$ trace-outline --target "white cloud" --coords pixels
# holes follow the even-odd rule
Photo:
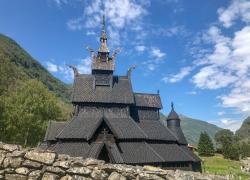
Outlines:
[[[186,94],[193,95],[199,94],[197,93],[199,92],[192,90],[194,91],[190,91],[186,92]]]
[[[91,58],[89,57],[86,58],[81,60],[81,63],[77,66],[79,73],[85,74],[89,74],[91,71]]]
[[[152,57],[157,59],[161,59],[166,56],[166,53],[162,52],[160,49],[156,47],[152,47],[150,52]]]
[[[136,47],[135,45],[135,50],[139,52],[142,52],[146,50],[146,47],[143,45],[137,45]]]
[[[97,34],[93,31],[87,31],[86,34],[88,36],[95,35]]]
[[[63,76],[64,79],[68,81],[72,81],[74,77],[73,71],[65,64],[57,64],[49,62],[46,63],[46,64],[49,71],[53,73],[57,73],[59,75]],[[91,70],[91,58],[89,57],[87,57],[83,59],[74,60],[75,62],[76,60],[78,65],[75,67],[77,68],[79,73],[82,74],[90,74]],[[70,62],[67,64],[71,64]]]
[[[192,80],[195,85],[200,88],[205,89],[210,89],[229,88],[229,93],[219,96],[222,106],[231,108],[235,108],[237,111],[245,113],[250,113],[250,85],[246,85],[250,83],[250,76],[249,72],[250,68],[250,26],[245,26],[245,27],[235,32],[234,36],[232,38],[223,36],[221,32],[218,28],[212,27],[209,29],[207,38],[211,40],[214,48],[212,52],[205,54],[203,58],[201,59],[203,67],[199,69],[198,73],[194,75]]]
[[[156,27],[152,28],[152,34],[158,36],[162,36],[171,37],[176,36],[181,37],[179,36],[184,37],[188,34],[188,33],[184,26],[175,26],[171,27]]]
[[[47,62],[46,65],[47,65],[47,69],[51,72],[58,72],[58,66],[57,65],[50,62]]]
[[[110,41],[109,45],[112,47],[119,46],[121,41],[121,39],[119,31],[111,27],[108,27],[109,37],[109,43]],[[123,34],[124,36],[126,35],[124,34]]]
[[[226,35],[220,27],[220,25],[215,26],[213,25],[209,28],[207,32],[203,34],[197,44],[201,47],[193,50],[194,58],[195,58],[194,63],[197,71],[192,78],[192,81],[196,87],[203,89],[218,89],[225,88],[222,94],[218,97],[223,107],[234,109],[236,113],[250,114],[250,49],[250,1],[243,0],[241,1],[233,0],[228,8],[222,8],[218,10],[219,17],[218,18],[224,27],[229,28],[233,25],[240,22],[243,25],[230,29],[235,33],[232,35]],[[213,48],[201,48],[202,47],[209,47],[209,46]],[[195,52],[198,49],[197,54]]]
[[[104,14],[107,22],[107,30],[109,41],[109,45],[112,49],[116,46],[121,46],[129,41],[127,37],[128,35],[128,31],[134,32],[133,37],[138,40],[139,37],[144,38],[145,30],[144,25],[142,19],[147,13],[147,7],[151,5],[149,0],[142,1],[144,0],[87,0],[84,5],[84,7],[82,15],[76,18],[70,19],[67,23],[67,27],[71,30],[75,31],[76,30],[85,30],[88,32],[92,31],[95,28],[100,28],[101,26],[102,17]],[[89,33],[86,34],[90,35]]]
[[[223,111],[219,111],[217,114],[220,116],[224,115],[226,113]]]
[[[82,17],[77,17],[79,18],[69,20],[67,23],[67,27],[71,30],[75,31],[76,30],[80,30],[84,28],[84,26],[83,22],[84,18]]]
[[[249,23],[250,21],[250,1],[248,0],[232,0],[232,3],[226,8],[220,8],[218,11],[219,17],[219,21],[222,22],[224,27],[228,28],[232,26],[238,18],[239,19],[245,23]]]
[[[88,2],[84,10],[84,15],[79,18],[70,20],[67,24],[68,24],[69,28],[73,28],[74,31],[76,26],[80,29],[84,28],[83,24],[88,28],[94,28],[100,26],[101,18],[104,13],[109,23],[113,28],[120,29],[124,28],[125,26],[129,27],[131,25],[138,22],[147,12],[145,8],[145,6],[149,6],[150,4],[151,3],[146,3],[142,1],[126,0],[94,0],[92,1],[88,1]],[[74,26],[71,25],[73,24]]]
[[[164,77],[163,78],[162,80],[167,83],[167,82],[174,83],[181,81],[182,79],[188,75],[189,75],[193,68],[191,67],[185,67],[181,69],[180,72],[174,75],[172,75]]]
[[[67,4],[68,2],[68,0],[51,0],[59,7],[60,7],[64,4]]]
[[[229,129],[234,132],[239,129],[242,124],[242,121],[240,120],[235,120],[228,118],[224,118],[220,119],[220,122],[216,124],[223,128],[228,129]]]
[[[148,54],[149,56],[149,60],[142,62],[143,65],[147,65],[146,66],[149,71],[153,71],[156,70],[157,67],[164,62],[165,58],[164,58],[166,55],[167,54],[163,52],[157,47],[151,47],[148,53],[150,54]]]

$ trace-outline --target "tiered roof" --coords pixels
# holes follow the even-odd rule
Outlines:
[[[73,156],[91,157],[98,158],[105,152],[112,163],[143,164],[152,164],[181,163],[196,163],[201,161],[187,147],[187,143],[180,126],[180,120],[172,105],[172,109],[167,119],[168,127],[166,127],[160,122],[159,111],[162,107],[161,99],[159,94],[133,93],[129,72],[127,76],[113,76],[114,66],[114,56],[109,57],[109,51],[107,45],[107,39],[105,29],[105,24],[103,21],[103,27],[100,40],[101,44],[97,56],[92,50],[92,74],[83,74],[75,73],[75,76],[72,95],[72,103],[77,110],[71,120],[67,122],[59,122],[51,121],[48,126],[45,138],[45,142],[47,142],[47,148],[55,151]]]

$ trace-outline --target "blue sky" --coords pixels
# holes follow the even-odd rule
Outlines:
[[[76,64],[81,73],[89,73],[91,61],[85,46],[87,45],[97,50],[99,43],[100,27],[100,21],[102,14],[106,14],[106,20],[108,36],[108,44],[111,51],[118,47],[122,48],[122,52],[118,55],[115,74],[125,75],[128,68],[133,65],[137,66],[132,75],[133,87],[134,91],[141,92],[156,93],[159,88],[164,108],[162,112],[166,114],[170,109],[170,102],[174,101],[177,112],[191,117],[208,121],[222,127],[235,130],[240,126],[243,119],[249,115],[250,109],[250,0],[211,0],[207,1],[195,0],[97,0],[25,0],[21,1],[15,0],[0,0],[0,32],[14,39],[55,76],[67,83],[72,83],[72,73],[64,64]]]

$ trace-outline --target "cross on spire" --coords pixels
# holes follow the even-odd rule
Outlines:
[[[174,104],[175,103],[171,102],[171,109],[174,110]]]

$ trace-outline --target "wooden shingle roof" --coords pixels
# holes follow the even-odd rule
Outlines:
[[[169,162],[176,162],[191,161],[189,162],[194,161],[188,154],[184,153],[182,149],[176,144],[172,144],[154,143],[150,143],[149,145],[153,148],[155,152],[159,154],[164,160],[164,161]]]
[[[49,149],[58,153],[63,154],[67,154],[74,157],[81,157],[86,158],[88,157],[88,153],[90,149],[90,145],[86,142],[74,142],[70,141],[72,142],[57,142],[56,145]]]
[[[161,109],[162,107],[161,99],[160,98],[159,94],[154,94],[138,93],[134,93],[135,101],[137,107],[148,107]]]
[[[164,159],[158,154],[145,142],[122,142],[118,144],[121,149],[121,154],[125,163],[132,164],[149,163],[164,162]]]
[[[67,122],[53,121],[49,121],[48,126],[46,131],[46,135],[45,136],[44,141],[55,141],[56,139],[57,134],[61,131]]]
[[[113,82],[112,87],[106,86],[95,86],[95,76],[93,75],[80,75],[75,78],[73,89],[72,98],[72,102],[76,103],[77,102],[81,102],[81,103],[85,102],[96,103],[112,103],[129,104],[133,104],[134,102],[134,98],[131,84],[127,77],[122,77],[114,76],[113,78]]]
[[[147,135],[147,139],[154,140],[159,140],[172,141],[176,141],[176,138],[169,129],[164,126],[160,121],[154,120],[141,120],[138,124],[139,126],[144,132]]]
[[[187,142],[185,137],[180,127],[172,127],[168,129],[174,134],[177,139],[178,143],[181,144],[187,145]]]
[[[114,134],[114,136],[118,138],[119,139],[147,139],[147,135],[144,132],[132,118],[128,117],[126,118],[105,118],[105,121],[111,130]]]
[[[78,113],[80,114],[76,117],[75,117],[69,122],[68,123],[56,137],[56,138],[61,139],[82,139],[87,140],[91,139],[91,138],[98,127],[102,121],[102,119],[97,117],[92,118],[84,116],[84,113]]]

